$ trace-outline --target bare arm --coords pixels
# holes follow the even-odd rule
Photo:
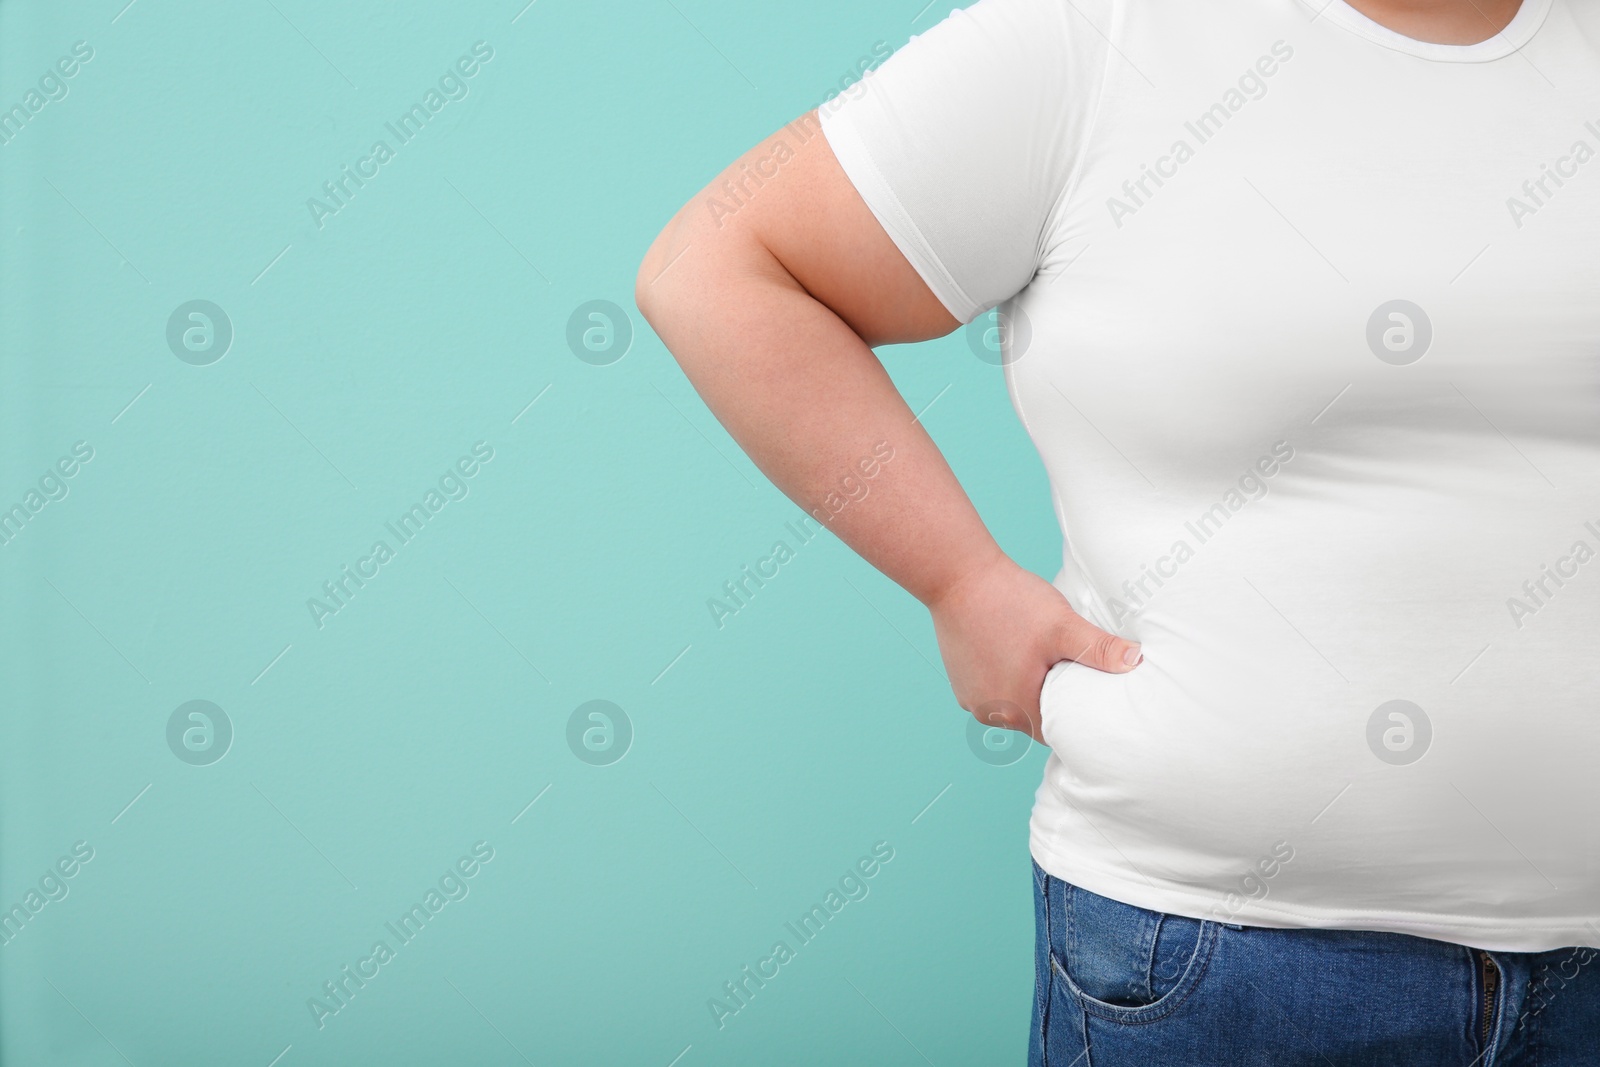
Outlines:
[[[805,510],[812,511],[878,442],[887,441],[895,452],[861,507],[847,507],[829,527],[848,545],[926,604],[960,575],[990,562],[1001,553],[947,465],[868,345],[923,340],[947,334],[959,326],[905,261],[843,174],[813,120],[804,146],[787,130],[778,134],[796,153],[760,189],[740,170],[766,155],[769,138],[723,172],[730,181],[743,177],[749,200],[732,215],[715,216],[711,200],[732,204],[719,179],[683,207],[644,257],[635,301],[713,412],[766,475]]]
[[[1122,657],[1130,643],[1102,632],[1074,613],[1052,586],[1011,562],[991,536],[952,471],[871,350],[871,345],[920,341],[946,335],[959,326],[889,238],[847,178],[817,127],[813,111],[745,153],[675,215],[644,257],[636,285],[636,303],[717,418],[779,489],[809,512],[818,507],[884,441],[894,456],[871,481],[869,496],[844,508],[828,525],[835,535],[931,609],[957,700],[970,711],[997,699],[1015,704],[1036,721],[1038,685],[1051,663],[1069,657],[1106,670],[1127,670]],[[1016,651],[996,653],[995,642],[1007,642]],[[773,151],[781,139],[793,157]],[[812,134],[802,145],[794,126]],[[1025,722],[996,723],[1026,730]]]

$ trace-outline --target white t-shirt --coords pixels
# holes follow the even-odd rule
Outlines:
[[[1341,0],[981,0],[917,36],[823,112],[822,132],[871,210],[948,310],[965,323],[998,304],[1007,324],[1004,374],[1012,400],[1047,469],[1065,546],[1056,588],[1091,622],[1143,644],[1144,664],[1119,676],[1063,660],[1048,672],[1040,697],[1050,754],[1031,818],[1031,852],[1049,873],[1132,905],[1248,925],[1389,930],[1512,952],[1600,944],[1600,2],[1528,0],[1501,34],[1471,47],[1419,43],[1371,21]]]

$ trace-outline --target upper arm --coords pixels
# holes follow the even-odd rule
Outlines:
[[[635,300],[645,310],[657,282],[697,245],[696,258],[713,249],[755,261],[758,269],[780,270],[850,326],[869,346],[925,340],[948,334],[961,324],[945,307],[879,223],[837,160],[812,110],[744,153],[678,211],[647,253],[639,273]]]

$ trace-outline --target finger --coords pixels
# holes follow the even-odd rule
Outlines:
[[[1143,660],[1139,643],[1103,631],[1075,612],[1062,619],[1056,641],[1056,649],[1062,658],[1071,659],[1107,673],[1127,673]]]

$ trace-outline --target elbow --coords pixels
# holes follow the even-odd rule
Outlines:
[[[682,222],[683,212],[681,208],[669,223],[657,234],[641,259],[635,278],[634,302],[643,317],[655,329],[661,316],[665,315],[670,298],[670,279],[665,277],[677,258],[671,246],[675,240],[682,245],[684,237],[676,236]]]
[[[636,275],[633,294],[634,303],[643,318],[655,329],[657,321],[659,294],[651,283],[653,277],[651,257],[647,254]]]

